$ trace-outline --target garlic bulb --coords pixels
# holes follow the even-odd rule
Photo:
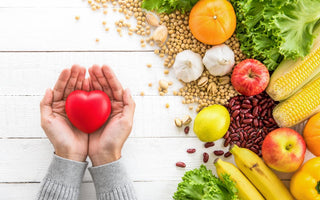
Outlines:
[[[190,50],[186,50],[181,52],[176,56],[174,65],[173,66],[175,73],[176,77],[181,80],[185,82],[190,82],[195,80],[199,78],[201,75],[204,69],[202,62],[202,58],[201,58],[200,54],[194,53],[194,52]]]
[[[206,51],[206,53],[203,59],[203,63],[207,69],[210,73],[211,74],[215,76],[223,76],[232,71],[232,69],[235,63],[235,59],[234,52],[227,45],[223,44],[221,45],[217,45]]]

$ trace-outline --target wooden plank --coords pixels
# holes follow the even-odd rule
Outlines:
[[[203,148],[203,143],[196,138],[129,138],[124,147],[123,152],[123,157],[129,176],[135,181],[177,181],[182,177],[186,170],[194,169],[202,164],[202,152],[209,152],[210,158],[207,167],[215,173],[215,169],[212,163],[217,156],[213,155],[212,151],[218,149],[226,150],[221,141],[217,141],[215,147],[208,149]],[[0,182],[40,182],[44,176],[51,160],[53,150],[49,141],[45,139],[2,139],[0,142]],[[187,166],[185,169],[175,167],[176,161],[184,161]],[[293,174],[287,173],[277,173],[281,179],[289,179]],[[196,148],[197,152],[193,154],[186,153],[187,148]],[[84,177],[85,182],[92,179],[87,171]],[[234,163],[233,158],[230,157],[224,160]],[[306,157],[307,160],[313,157],[309,152]]]
[[[178,181],[152,181],[150,182],[134,182],[133,184],[137,195],[139,200],[165,200],[163,199],[170,200],[175,191],[177,187]],[[24,199],[35,199],[37,193],[39,189],[40,185],[39,183],[34,183],[22,184],[16,183],[18,184],[0,184],[1,199],[19,200]],[[79,200],[92,200],[96,199],[95,189],[93,183],[83,183],[81,187],[80,193]]]
[[[53,87],[59,75],[64,68],[69,68],[74,64],[79,64],[88,68],[95,64],[101,65],[106,64],[112,67],[124,87],[129,87],[134,95],[139,95],[141,91],[145,91],[145,95],[159,95],[158,90],[158,81],[161,79],[170,80],[174,82],[173,86],[169,88],[168,95],[172,95],[173,89],[179,89],[182,85],[175,77],[173,71],[168,75],[164,74],[163,60],[152,52],[89,52],[62,52],[58,53],[0,53],[0,74],[2,74],[0,81],[0,95],[43,95],[46,88]],[[152,64],[152,68],[147,68],[147,64]],[[147,83],[151,83],[154,85],[150,88]]]
[[[134,99],[136,103],[136,107],[134,123],[132,133],[132,137],[185,137],[185,135],[182,128],[177,128],[174,123],[174,119],[177,117],[182,117],[188,113],[194,119],[196,115],[196,111],[190,111],[187,106],[180,103],[182,97],[166,96],[168,97],[146,96],[143,97],[139,96],[135,96]],[[30,138],[35,137],[46,137],[40,126],[40,122],[39,103],[43,97],[39,96],[0,96],[0,128],[0,138],[15,137],[26,137]],[[188,137],[195,137],[191,129]],[[170,103],[170,109],[165,108],[165,103]],[[191,123],[189,127],[193,127]]]
[[[116,30],[114,22],[126,17],[121,13],[113,12],[111,6],[108,9],[109,14],[103,15],[102,11],[94,12],[90,9],[85,7],[83,8],[0,8],[0,25],[3,31],[0,32],[0,51],[131,51],[129,50],[142,51],[151,50],[155,48],[148,46],[143,48],[140,44],[142,37],[137,35],[129,36],[127,28],[122,29],[123,37],[120,37]],[[107,27],[111,29],[106,32],[102,22],[107,20]],[[129,21],[133,28],[136,24],[136,20],[132,18]],[[75,20],[76,15],[80,15],[80,20]],[[95,42],[96,38],[100,38],[100,42]]]

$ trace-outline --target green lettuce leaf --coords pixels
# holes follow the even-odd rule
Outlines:
[[[280,62],[284,59],[295,59],[306,56],[310,51],[315,37],[314,32],[315,28],[319,26],[320,20],[320,0],[230,0],[234,7],[236,12],[238,22],[236,32],[240,42],[242,51],[250,57],[260,60],[267,66],[270,71],[276,69]]]
[[[211,170],[208,170],[203,164],[199,169],[195,169],[187,172],[185,174],[182,178],[182,182],[178,184],[177,190],[173,197],[176,200],[234,200],[238,199],[237,192],[237,188],[236,190],[235,183],[228,177],[230,176],[225,175],[222,180],[219,179],[212,174]]]
[[[155,11],[159,13],[171,13],[176,10],[183,12],[181,13],[189,12],[192,8],[199,0],[143,0],[142,4],[142,8],[146,9],[147,10]]]

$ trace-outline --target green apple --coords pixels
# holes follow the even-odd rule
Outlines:
[[[205,108],[199,112],[195,119],[193,129],[195,133],[200,140],[204,142],[208,142],[215,141],[221,138],[225,135],[228,130],[230,123],[230,116],[228,111],[225,107],[221,105],[216,104]]]

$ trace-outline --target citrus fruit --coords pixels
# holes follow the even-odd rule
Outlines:
[[[199,112],[195,119],[193,129],[195,133],[200,140],[204,142],[208,142],[215,141],[223,137],[226,133],[229,127],[230,123],[230,116],[228,111],[224,106],[216,104],[205,108]]]

